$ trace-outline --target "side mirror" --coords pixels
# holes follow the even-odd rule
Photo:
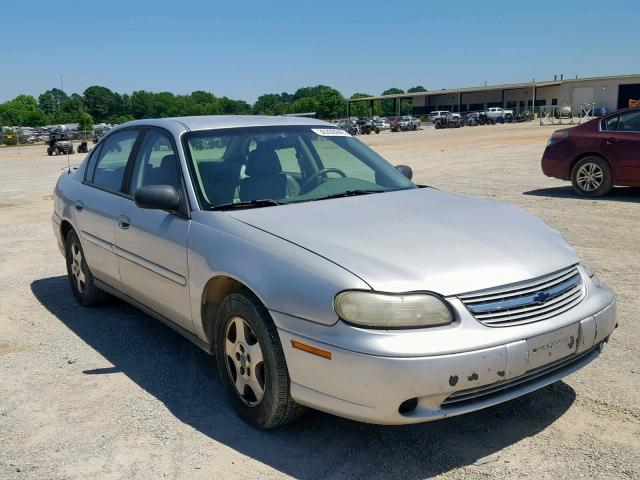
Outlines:
[[[138,188],[135,193],[134,197],[136,206],[140,208],[173,211],[179,210],[180,204],[180,196],[175,187],[168,185],[152,185]]]
[[[406,165],[398,165],[394,167],[403,175],[410,180],[411,180],[413,176],[413,173],[412,168]]]

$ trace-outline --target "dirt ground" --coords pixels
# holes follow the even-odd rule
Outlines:
[[[46,157],[44,146],[0,149],[3,176],[0,199],[0,478],[288,478],[313,479],[532,478],[640,478],[640,328],[638,324],[640,272],[640,191],[618,188],[607,198],[594,200],[575,197],[567,183],[543,177],[538,162],[552,127],[524,124],[372,135],[363,139],[393,163],[413,166],[416,181],[461,194],[515,203],[539,216],[561,232],[574,245],[583,260],[617,291],[620,325],[602,356],[588,367],[558,383],[520,399],[473,414],[416,426],[382,427],[357,423],[312,411],[292,426],[269,432],[256,431],[238,419],[225,398],[211,358],[177,334],[121,301],[90,310],[76,304],[66,281],[64,264],[51,230],[52,187],[67,157]],[[79,162],[83,156],[76,154],[71,161]]]

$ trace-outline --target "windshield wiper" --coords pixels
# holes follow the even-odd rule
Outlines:
[[[239,208],[255,208],[273,206],[281,205],[281,203],[275,200],[271,199],[259,199],[247,201],[226,203],[214,206],[211,210],[225,210]]]
[[[317,198],[313,200],[323,200],[328,199],[339,198],[364,195],[378,193],[386,192],[388,190],[376,189],[358,189],[354,190],[347,190],[347,191],[322,197]]]

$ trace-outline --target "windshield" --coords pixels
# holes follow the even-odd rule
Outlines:
[[[208,209],[246,202],[249,207],[311,201],[358,193],[373,193],[416,188],[414,184],[374,151],[342,130],[331,127],[291,126],[221,129],[186,133],[182,138],[194,184],[202,207]],[[258,200],[270,200],[270,202],[255,202]]]

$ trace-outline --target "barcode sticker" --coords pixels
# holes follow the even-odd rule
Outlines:
[[[312,128],[311,130],[315,133],[320,136],[350,136],[347,132],[341,129],[333,128]]]

